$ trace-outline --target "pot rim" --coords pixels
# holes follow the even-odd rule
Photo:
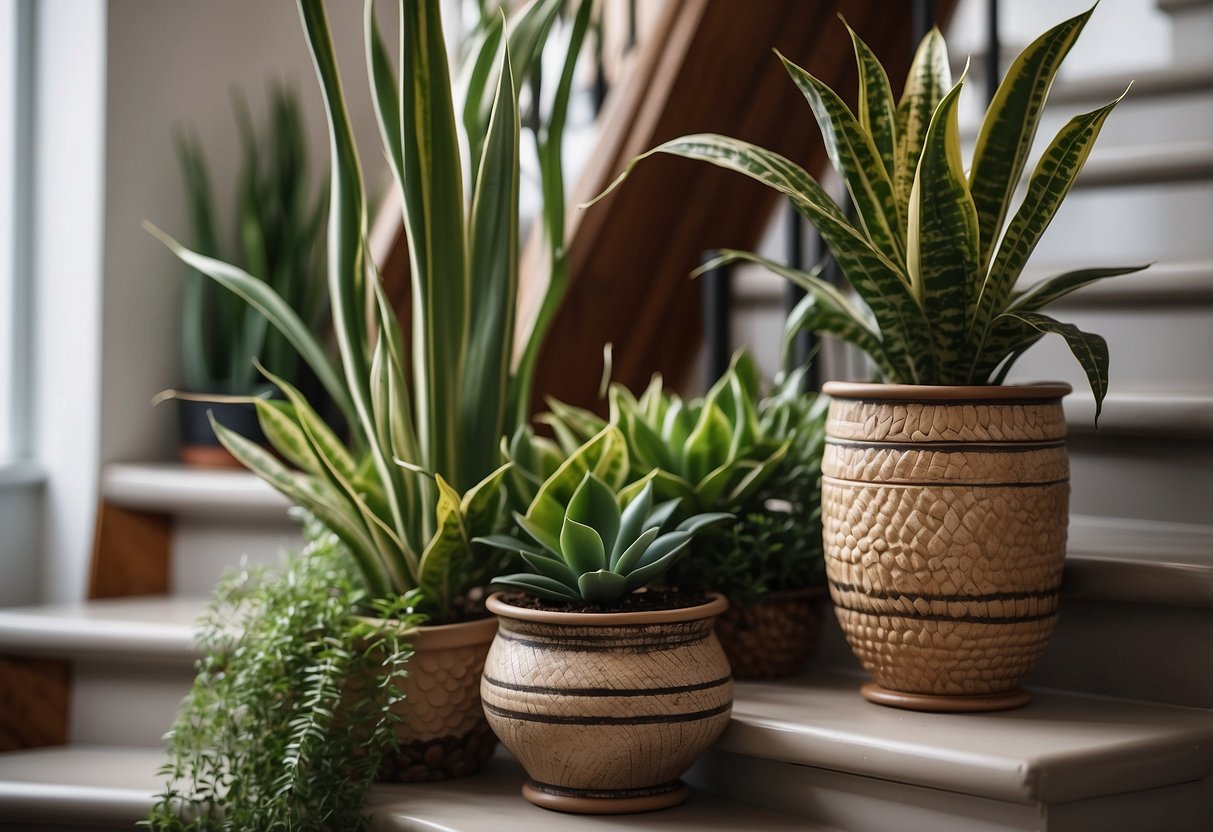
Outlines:
[[[708,593],[708,602],[691,607],[683,607],[671,609],[612,613],[567,612],[532,609],[514,606],[501,599],[505,593],[497,592],[489,596],[485,605],[490,611],[501,617],[530,622],[569,626],[590,626],[603,627],[654,624],[666,624],[693,621],[714,617],[724,612],[728,607],[728,601],[722,594],[715,592]]]
[[[929,401],[999,402],[1006,401],[1056,401],[1072,392],[1072,386],[1064,382],[1054,381],[1017,385],[925,385],[890,383],[870,383],[839,381],[827,381],[821,391],[833,398],[859,400],[898,401],[908,402]]]
[[[436,625],[425,625],[400,630],[400,635],[405,636],[415,650],[444,649],[463,647],[490,642],[497,632],[497,619],[493,616],[450,624]],[[400,622],[396,619],[385,619],[366,616],[357,616],[359,620],[369,622],[387,629],[393,626],[400,629]]]

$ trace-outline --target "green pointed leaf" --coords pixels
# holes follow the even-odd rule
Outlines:
[[[537,542],[554,555],[561,557],[561,549],[559,537],[563,521],[556,527],[554,531],[522,515],[515,513],[514,518],[521,528]]]
[[[1073,117],[1058,133],[1042,155],[1030,179],[1024,200],[1009,224],[976,302],[976,314],[973,321],[972,336],[975,344],[984,341],[989,322],[1004,309],[1023,268],[1080,172],[1104,123],[1116,105],[1123,99],[1123,95],[1115,101],[1088,113]]]
[[[896,126],[896,108],[887,74],[875,55],[847,23],[847,28],[853,43],[859,74],[859,89],[858,112],[861,126],[868,133],[877,149],[886,172],[891,180],[895,170]],[[899,216],[904,219],[904,211],[899,211]]]
[[[619,506],[611,489],[591,473],[587,473],[570,500],[566,512],[568,518],[593,529],[597,532],[606,552],[612,551],[621,526],[621,516]]]
[[[603,569],[607,566],[606,552],[603,539],[595,529],[574,520],[570,517],[565,517],[560,536],[560,550],[563,558],[575,572],[581,574]]]
[[[687,480],[696,484],[727,459],[731,438],[730,426],[727,418],[717,405],[710,400],[705,402],[696,426],[688,438],[685,448],[685,472]]]
[[[518,554],[525,553],[547,557],[539,547],[506,534],[495,534],[476,537],[472,542],[511,553]]]
[[[845,182],[867,235],[874,247],[895,263],[903,264],[905,255],[905,234],[900,222],[893,185],[880,154],[872,138],[834,91],[821,81],[788,60],[777,52],[786,70],[804,95],[815,115],[831,162]]]
[[[582,598],[586,601],[592,603],[609,603],[617,600],[627,593],[626,580],[623,576],[609,571],[601,570],[596,572],[588,573],[581,575],[578,580],[578,585]]]
[[[460,495],[438,474],[436,481],[438,488],[438,500],[436,510],[437,530],[421,556],[418,583],[427,603],[439,611],[442,620],[451,620],[455,598],[461,588],[459,583],[469,552],[469,536],[463,522]]]
[[[572,600],[579,600],[579,595],[574,592],[560,582],[546,576],[523,573],[495,577],[492,582],[494,586],[499,586],[520,591],[542,599],[556,602]]]
[[[312,452],[305,436],[296,419],[293,406],[286,402],[258,398],[254,402],[259,424],[271,447],[286,460],[302,470],[312,474],[318,474],[320,464]]]
[[[1004,313],[1001,317],[1017,320],[1041,333],[1054,333],[1062,336],[1086,374],[1095,398],[1096,408],[1095,420],[1097,424],[1107,390],[1109,366],[1109,354],[1106,341],[1099,335],[1082,331],[1072,324],[1060,322],[1048,316],[1034,312]]]
[[[938,105],[952,85],[945,41],[937,28],[933,28],[918,45],[896,113],[896,140],[893,181],[898,201],[908,217],[911,193],[929,125]],[[914,233],[908,232],[907,241],[912,240]]]
[[[1086,269],[1071,271],[1045,279],[1013,297],[1008,311],[1039,311],[1059,299],[1085,286],[1106,278],[1136,273],[1148,268],[1149,264],[1135,266]]]
[[[541,553],[535,553],[523,550],[521,554],[522,559],[539,574],[557,581],[571,590],[578,590],[578,576],[565,562]]]
[[[715,512],[695,515],[683,521],[677,526],[676,531],[682,532],[683,531],[691,533],[693,535],[710,525],[722,522],[722,521],[735,519],[733,514],[726,512]]]
[[[620,541],[627,544],[625,548],[612,558],[611,569],[621,574],[627,575],[637,564],[650,545],[660,533],[660,528],[652,527],[643,531],[630,540]]]
[[[985,114],[974,151],[969,182],[979,220],[980,253],[979,262],[983,272],[988,268],[1014,193],[1017,187],[1033,143],[1048,93],[1058,69],[1094,10],[1094,7],[1055,26],[1036,39],[1012,62]]]
[[[970,195],[961,157],[958,118],[958,101],[965,80],[963,76],[941,101],[927,131],[910,201],[908,224],[908,264],[911,283],[922,303],[928,319],[939,373],[934,382],[944,384],[963,383],[965,347],[978,283],[977,215]]]
[[[652,508],[654,490],[651,480],[647,480],[635,498],[628,502],[622,512],[620,525],[615,544],[610,548],[610,567],[614,569],[624,548],[632,545],[645,528],[645,522]]]
[[[469,536],[489,533],[498,526],[502,518],[504,503],[504,494],[506,478],[513,466],[508,462],[499,467],[469,490],[462,498],[461,510]]]
[[[527,517],[550,535],[558,535],[564,521],[565,509],[586,473],[591,471],[613,489],[619,488],[628,468],[628,457],[626,441],[616,425],[609,425],[560,464],[559,468],[543,483],[527,511]]]

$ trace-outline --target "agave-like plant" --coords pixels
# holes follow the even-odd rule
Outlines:
[[[745,174],[787,196],[799,212],[815,225],[859,299],[858,304],[818,275],[784,267],[748,252],[724,251],[717,263],[742,259],[760,263],[803,287],[807,293],[790,326],[810,328],[847,340],[869,355],[887,381],[917,384],[1000,384],[1019,356],[1048,332],[1063,336],[1088,377],[1099,412],[1107,388],[1108,352],[1105,339],[1043,314],[1041,308],[1098,279],[1139,271],[1146,266],[1084,269],[1054,276],[1022,291],[1015,288],[1025,264],[1079,174],[1106,119],[1122,98],[1070,120],[1047,146],[1027,182],[1025,197],[1013,214],[1011,202],[1022,178],[1048,92],[1059,67],[1095,8],[1051,28],[1033,42],[1013,61],[985,114],[967,176],[961,156],[957,108],[965,77],[952,84],[943,36],[933,29],[918,46],[901,99],[895,103],[886,73],[868,46],[850,29],[859,71],[858,113],[853,113],[830,87],[781,55],[785,68],[812,107],[832,163],[846,185],[859,220],[856,225],[807,172],[779,154],[739,140],[715,134],[690,135],[671,140],[634,159],[601,198],[619,184],[639,161],[657,152],[701,160]]]
[[[653,482],[648,482],[626,506],[611,487],[591,471],[586,471],[560,516],[540,514],[535,517],[519,516],[516,520],[533,542],[527,542],[505,534],[480,538],[480,542],[519,555],[535,572],[511,574],[495,578],[493,584],[519,590],[549,601],[582,601],[594,604],[609,604],[663,576],[674,564],[700,529],[733,516],[725,513],[703,513],[686,518],[672,531],[661,533],[680,501],[676,499],[655,504]]]
[[[521,365],[511,367],[518,285],[519,83],[537,59],[564,0],[535,0],[508,25],[490,26],[471,57],[463,124],[471,153],[470,200],[466,197],[452,83],[437,0],[402,1],[397,69],[377,29],[373,0],[365,3],[367,64],[384,150],[400,189],[410,257],[412,338],[409,350],[366,251],[368,212],[360,167],[322,0],[299,0],[299,9],[325,102],[332,164],[328,236],[328,281],[340,368],[329,359],[319,340],[279,296],[236,267],[185,249],[162,232],[156,232],[181,259],[257,307],[297,348],[341,409],[351,430],[349,447],[340,441],[293,386],[267,374],[284,391],[286,402],[257,401],[260,422],[276,452],[302,470],[292,471],[270,453],[216,423],[216,434],[233,455],[332,530],[351,550],[372,598],[421,589],[425,611],[437,622],[457,616],[456,599],[491,576],[495,563],[471,543],[475,536],[495,533],[506,521],[502,483],[507,466],[499,466],[498,439],[526,419],[531,369],[547,326],[543,318],[530,331]],[[554,265],[563,257],[563,192],[560,145],[576,61],[589,20],[591,1],[581,0],[574,17],[564,66],[539,143],[543,156],[544,224]],[[564,285],[551,281],[543,305],[558,306]]]
[[[760,378],[752,357],[744,350],[737,352],[727,370],[703,398],[686,401],[665,387],[657,374],[638,398],[618,382],[609,386],[610,424],[616,425],[628,444],[628,482],[651,480],[660,499],[680,498],[685,512],[728,509],[744,503],[756,493],[786,457],[795,438],[787,433],[777,436],[767,430],[759,414]],[[523,430],[514,436],[504,452],[515,464],[511,485],[528,499],[559,462],[609,423],[592,412],[550,399],[550,412],[537,417],[553,429],[554,441]]]

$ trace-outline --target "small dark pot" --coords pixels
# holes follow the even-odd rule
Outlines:
[[[180,435],[179,455],[182,461],[191,466],[207,468],[238,468],[242,466],[220,443],[213,430],[208,415],[212,414],[221,425],[260,445],[268,444],[260,427],[254,404],[242,402],[217,402],[180,398],[177,400]],[[204,391],[198,395],[226,395],[226,391],[212,391]]]

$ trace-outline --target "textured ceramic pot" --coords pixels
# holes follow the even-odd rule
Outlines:
[[[488,600],[488,608],[499,616],[500,627],[489,654],[480,691],[491,727],[528,773],[522,794],[535,805],[568,812],[607,814],[647,811],[675,805],[686,799],[688,791],[679,778],[728,725],[734,695],[729,665],[713,630],[714,619],[728,604],[719,594],[695,608],[603,614],[554,612],[514,607],[495,594]]]
[[[823,471],[823,518],[827,573],[837,617],[853,651],[876,682],[863,688],[864,696],[882,704],[931,711],[998,710],[1024,705],[1029,696],[1019,685],[1044,651],[1057,619],[1068,518],[1069,473],[1061,398],[1071,391],[1067,384],[994,387],[946,387],[828,383],[823,389],[831,397]]]
[[[809,589],[769,593],[750,606],[733,605],[716,620],[716,634],[729,661],[735,679],[762,679],[789,676],[800,672],[816,650],[828,602],[825,588]]]
[[[491,756],[496,745],[496,739],[486,720],[480,699],[480,679],[488,652],[498,626],[495,617],[455,624],[422,627],[405,636],[415,651],[408,665],[408,675],[400,683],[406,697],[398,706],[403,721],[396,727],[401,749],[382,774],[381,778],[405,781],[432,781],[473,774]]]

